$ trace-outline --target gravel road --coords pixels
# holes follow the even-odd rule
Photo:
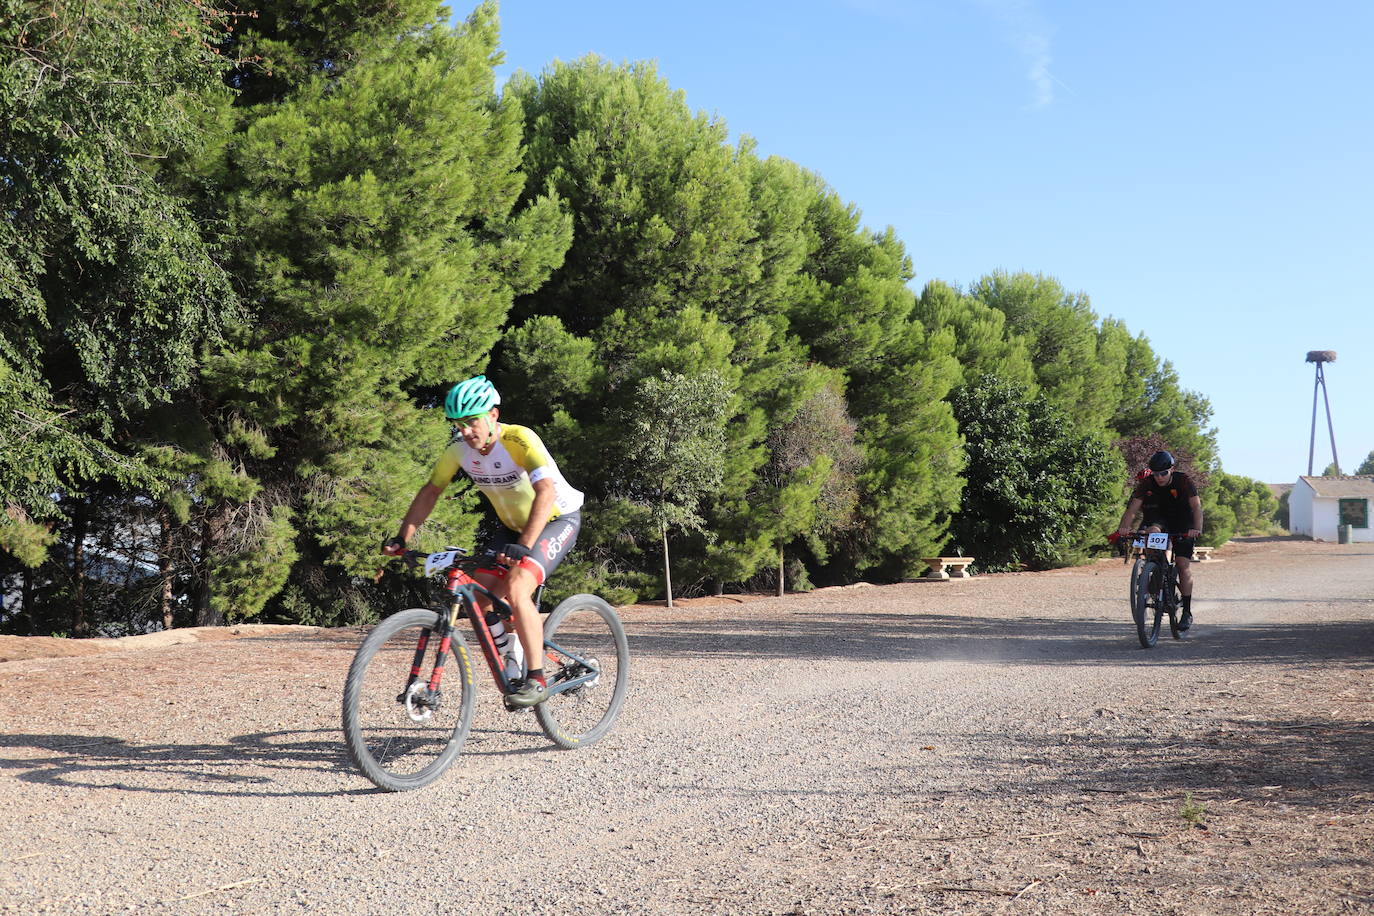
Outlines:
[[[1230,544],[1197,568],[1197,624],[1188,638],[1140,650],[1126,611],[1126,570],[1119,561],[1048,573],[981,576],[968,581],[820,590],[807,595],[623,609],[634,654],[632,690],[618,726],[602,743],[574,752],[555,750],[528,713],[507,714],[485,683],[467,750],[444,779],[418,793],[382,794],[349,768],[337,724],[341,686],[358,631],[244,628],[174,645],[127,644],[83,657],[40,657],[0,645],[0,688],[0,910],[4,913],[656,914],[1039,913],[1239,914],[1374,913],[1374,546],[1258,539]]]

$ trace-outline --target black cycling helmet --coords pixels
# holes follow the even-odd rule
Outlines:
[[[1176,463],[1174,458],[1170,452],[1166,451],[1158,451],[1152,455],[1148,462],[1148,466],[1152,472],[1158,472],[1167,470],[1173,467]]]

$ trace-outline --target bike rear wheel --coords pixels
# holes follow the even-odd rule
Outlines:
[[[1162,590],[1157,592],[1162,582],[1163,572],[1160,564],[1154,560],[1147,560],[1140,566],[1138,575],[1133,580],[1134,593],[1132,599],[1132,612],[1140,644],[1144,648],[1152,648],[1156,643],[1160,632],[1163,613],[1161,602]]]
[[[561,602],[550,615],[544,626],[545,656],[543,663],[549,687],[581,679],[583,684],[553,695],[534,708],[541,729],[560,748],[573,749],[589,745],[604,736],[611,728],[623,703],[628,687],[630,663],[628,641],[622,624],[615,612],[604,600],[592,595],[575,595]]]
[[[471,659],[460,633],[452,631],[448,659],[439,657],[440,640],[434,632],[440,621],[439,613],[429,609],[410,609],[391,615],[376,626],[359,647],[348,673],[343,698],[343,725],[348,752],[355,765],[380,788],[395,792],[420,788],[437,779],[461,752],[471,724],[475,692]],[[433,667],[448,660],[438,693],[431,695],[427,689]],[[418,662],[418,674],[412,682],[412,669]]]

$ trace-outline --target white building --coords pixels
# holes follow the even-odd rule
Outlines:
[[[1301,476],[1289,494],[1289,531],[1294,534],[1309,536],[1316,540],[1336,542],[1338,538],[1338,525],[1350,525],[1350,542],[1374,542],[1374,530],[1371,526],[1371,520],[1374,516],[1374,476],[1337,476],[1331,477]]]

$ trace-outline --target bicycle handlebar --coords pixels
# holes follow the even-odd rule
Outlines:
[[[379,582],[387,569],[392,566],[392,561],[399,561],[413,569],[423,569],[425,575],[432,575],[465,564],[476,566],[485,562],[489,567],[504,566],[496,561],[496,551],[488,550],[479,555],[473,555],[465,548],[450,546],[443,551],[432,553],[415,550],[405,550],[399,554],[385,554],[389,559],[377,571],[374,582]]]
[[[423,568],[425,576],[444,571],[455,566],[464,559],[475,560],[479,558],[469,557],[467,549],[450,546],[444,551],[433,553],[415,550],[405,550],[399,554],[385,554],[389,559],[377,571],[374,581],[379,582],[387,569],[393,565],[393,561],[399,561],[409,568],[416,569]]]

